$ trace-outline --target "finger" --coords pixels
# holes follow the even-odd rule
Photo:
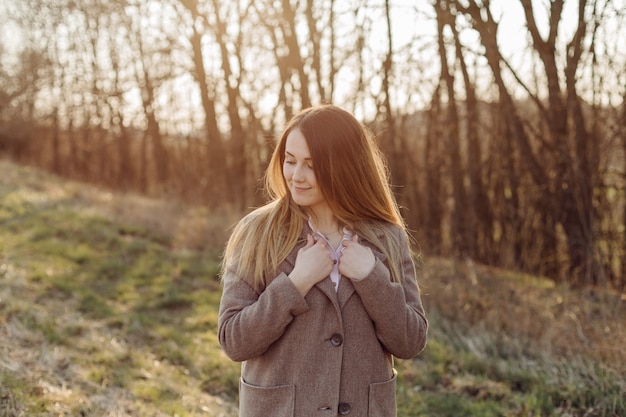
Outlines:
[[[305,247],[307,249],[311,247],[316,243],[314,238],[311,234],[307,234],[307,243]]]
[[[359,239],[358,234],[357,236],[356,234],[352,236],[352,241],[358,243],[359,241]]]

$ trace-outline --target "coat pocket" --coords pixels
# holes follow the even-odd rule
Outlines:
[[[397,373],[394,369],[392,378],[386,381],[377,383],[373,383],[369,385],[368,416],[371,417],[396,417],[396,385]]]
[[[265,417],[269,416],[282,417],[294,417],[295,385],[287,385],[264,387],[249,384],[240,377],[239,403],[240,407],[240,417]]]

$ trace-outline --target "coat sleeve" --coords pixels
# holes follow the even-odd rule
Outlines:
[[[281,337],[287,327],[294,317],[308,310],[309,306],[285,273],[281,273],[260,293],[254,290],[247,281],[239,278],[232,273],[227,272],[224,277],[224,286],[220,306],[218,320],[218,332],[220,344],[225,353],[234,361],[244,361],[260,355],[268,349],[270,345]]]
[[[421,300],[420,294],[416,279],[415,267],[405,235],[399,230],[398,237],[401,249],[401,282],[392,282],[389,270],[381,260],[377,258],[375,266],[369,276],[360,281],[353,281],[353,285],[360,296],[367,312],[375,326],[378,339],[392,355],[402,359],[408,359],[414,357],[425,348],[427,337],[428,323]]]

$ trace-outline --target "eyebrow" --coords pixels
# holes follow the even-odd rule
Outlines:
[[[296,156],[291,153],[287,151],[285,151],[285,154],[291,157],[296,158]],[[308,157],[303,159],[307,160],[312,160],[312,158],[310,157]]]

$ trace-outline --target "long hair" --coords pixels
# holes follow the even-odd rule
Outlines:
[[[281,136],[273,153],[265,174],[265,186],[270,198],[270,203],[255,210],[239,222],[227,244],[222,265],[222,275],[231,268],[237,276],[250,281],[256,288],[264,287],[276,272],[279,265],[291,252],[301,236],[304,220],[313,215],[293,201],[283,174],[286,140],[291,131],[299,129],[307,142],[313,163],[313,169],[319,187],[332,212],[341,225],[371,243],[387,257],[393,281],[399,281],[401,276],[399,268],[400,249],[397,238],[385,224],[396,224],[406,236],[406,228],[389,184],[389,173],[382,153],[376,144],[373,135],[348,112],[334,105],[323,105],[303,110],[290,120]]]

